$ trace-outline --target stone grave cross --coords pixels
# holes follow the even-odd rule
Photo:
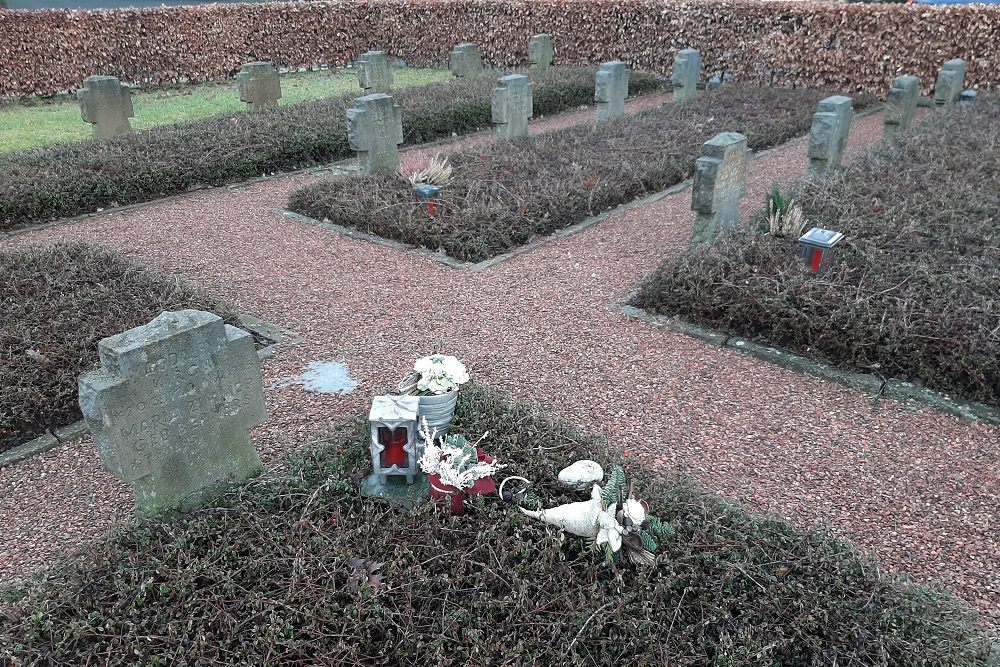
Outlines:
[[[692,98],[697,95],[697,86],[700,80],[701,68],[700,51],[688,48],[680,51],[675,60],[674,70],[670,82],[673,89],[673,101],[680,101]]]
[[[269,62],[253,62],[245,64],[237,75],[237,85],[241,101],[246,102],[251,110],[257,110],[272,107],[276,107],[281,96],[280,78],[278,73]]]
[[[492,121],[496,123],[497,135],[499,139],[514,139],[528,136],[528,120],[533,114],[533,85],[526,75],[515,74],[505,76],[498,79],[498,85],[493,89],[491,98],[492,108]]]
[[[852,101],[849,97],[837,95],[828,97],[820,101],[816,112],[813,117],[807,153],[810,161],[810,170],[816,173],[824,173],[839,167],[847,144],[854,115]]]
[[[455,77],[466,78],[478,76],[482,70],[481,54],[477,45],[473,43],[461,43],[452,48],[450,63],[450,68]]]
[[[552,36],[548,34],[536,34],[530,38],[528,47],[529,55],[529,66],[532,68],[544,69],[550,67],[554,58],[554,44]]]
[[[121,85],[118,78],[110,76],[90,76],[85,79],[84,88],[77,90],[77,97],[80,104],[82,117],[85,122],[92,124],[95,139],[133,133],[129,118],[134,116],[130,87]]]
[[[597,105],[597,121],[605,121],[624,116],[624,103],[628,93],[628,86],[629,74],[625,63],[621,61],[610,61],[602,64],[596,74],[595,91],[595,101]]]
[[[393,173],[400,164],[398,147],[403,141],[401,115],[400,107],[395,104],[391,96],[381,93],[376,93],[355,99],[355,106],[347,109],[348,135],[350,146],[359,153],[359,165],[363,174]]]
[[[901,76],[893,79],[887,98],[883,115],[884,121],[883,136],[890,136],[908,130],[912,122],[918,104],[920,93],[920,82],[917,76]]]
[[[934,95],[934,106],[949,106],[959,101],[963,88],[966,71],[966,60],[956,58],[945,62],[938,74]]]
[[[79,377],[79,404],[93,434],[102,463],[110,473],[134,486],[137,513],[144,515],[196,505],[203,494],[224,480],[245,478],[260,468],[261,462],[246,432],[266,419],[259,361],[251,335],[225,323],[215,314],[193,310],[162,313],[150,323],[99,341],[100,367]]]
[[[393,85],[393,73],[388,61],[385,51],[368,51],[360,56],[355,63],[360,85],[366,94],[377,93],[389,93]]]
[[[745,191],[748,158],[747,149],[747,139],[744,135],[733,132],[724,132],[717,135],[703,145],[701,156],[696,161],[692,197],[692,208],[696,213],[692,237],[692,244],[708,242],[717,237],[724,229],[735,226],[739,219],[739,203]]]

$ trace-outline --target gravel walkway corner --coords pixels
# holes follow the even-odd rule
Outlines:
[[[536,403],[581,427],[596,430],[655,465],[689,471],[710,488],[747,502],[752,509],[784,516],[800,524],[824,524],[879,555],[885,564],[927,582],[946,586],[996,620],[1000,619],[999,430],[890,401],[871,401],[866,395],[624,317],[619,307],[665,254],[681,251],[689,242],[691,218],[689,190],[616,216],[577,235],[552,242],[479,274],[455,271],[416,255],[354,240],[276,215],[290,190],[312,177],[294,176],[236,189],[217,189],[147,207],[68,224],[10,240],[7,244],[79,239],[108,243],[135,257],[189,277],[231,299],[245,311],[294,331],[304,342],[282,348],[263,365],[270,417],[253,435],[265,461],[272,461],[364,408],[370,396],[437,343],[468,362],[477,380]],[[86,438],[0,472],[0,577],[23,575],[129,518],[129,491],[101,470],[90,439]],[[806,169],[806,143],[799,139],[752,162],[746,209],[757,208],[773,182],[789,183]],[[293,386],[272,387],[278,377],[299,373],[309,361],[345,361],[361,387],[349,396],[308,394]],[[851,152],[878,141],[882,118],[877,114],[857,120],[851,138]]]

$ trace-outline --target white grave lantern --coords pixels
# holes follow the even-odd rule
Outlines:
[[[817,228],[812,228],[799,239],[804,261],[811,272],[817,274],[824,270],[828,264],[831,250],[844,239],[843,233]]]
[[[371,453],[374,473],[380,484],[384,486],[388,475],[405,476],[408,484],[413,484],[414,478],[420,471],[418,463],[419,457],[418,420],[417,416],[419,397],[413,396],[396,396],[387,395],[374,397],[369,417],[371,429]]]

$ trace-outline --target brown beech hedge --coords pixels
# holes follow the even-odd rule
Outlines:
[[[892,78],[902,73],[920,76],[924,92],[931,91],[940,63],[955,56],[969,60],[968,84],[983,88],[997,87],[1000,77],[1000,6],[929,6],[746,1],[576,0],[531,0],[511,2],[472,0],[348,0],[341,2],[263,3],[88,11],[72,10],[0,11],[0,99],[77,89],[88,74],[110,74],[134,84],[163,84],[231,77],[246,61],[267,60],[284,67],[344,64],[370,48],[380,48],[417,65],[446,64],[452,44],[469,40],[481,45],[485,62],[497,68],[526,65],[529,35],[546,31],[555,37],[558,64],[593,64],[612,59],[625,60],[633,69],[669,73],[677,50],[692,46],[702,51],[706,76],[725,70],[741,82],[763,80],[780,85],[799,85],[884,94]]]

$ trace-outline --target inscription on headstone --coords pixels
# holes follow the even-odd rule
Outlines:
[[[703,145],[701,156],[696,161],[692,197],[692,208],[696,213],[692,237],[692,244],[708,242],[717,237],[723,229],[735,226],[739,218],[739,202],[745,191],[747,163],[747,139],[744,135],[733,132],[724,132],[717,135]]]
[[[966,71],[966,62],[962,59],[953,59],[944,63],[938,75],[935,88],[934,101],[935,106],[950,106],[959,101],[963,88]]]
[[[198,504],[200,493],[227,479],[243,479],[260,468],[260,460],[246,432],[266,419],[259,363],[251,334],[225,324],[220,317],[203,311],[185,310],[163,313],[148,324],[99,341],[100,368],[79,377],[79,404],[92,432],[104,467],[118,478],[134,485],[137,513],[144,515]]]
[[[403,141],[400,107],[395,104],[391,96],[381,93],[376,93],[355,99],[355,106],[347,109],[348,135],[350,146],[358,152],[361,172],[365,174],[393,173],[400,165],[398,147]]]
[[[95,138],[111,137],[134,132],[128,119],[134,116],[130,87],[121,85],[118,78],[110,76],[90,76],[85,79],[84,88],[77,90],[77,97],[80,104],[82,117],[85,122],[92,124]]]
[[[817,111],[814,115],[810,132],[808,151],[811,170],[820,174],[839,167],[846,147],[853,118],[853,107],[851,98],[837,95],[828,97],[819,102]]]
[[[460,43],[454,47],[451,53],[450,68],[455,77],[468,78],[478,76],[482,71],[482,64],[480,52],[478,46],[473,43]]]
[[[628,94],[629,73],[625,63],[621,61],[610,61],[602,64],[596,74],[595,91],[595,101],[597,105],[597,118],[598,122],[614,119],[624,115],[625,100]]]
[[[671,85],[673,89],[673,100],[680,101],[692,98],[697,95],[697,86],[700,80],[701,72],[701,66],[700,53],[694,49],[684,49],[679,52],[675,60],[674,70],[671,79]]]
[[[241,101],[245,102],[252,111],[277,106],[281,96],[280,77],[270,62],[253,62],[245,64],[237,75],[237,86]]]
[[[388,61],[386,53],[382,51],[368,51],[360,56],[355,63],[360,85],[366,94],[377,93],[389,93],[393,85],[393,73]]]
[[[883,117],[884,121],[883,135],[888,136],[905,131],[910,127],[918,104],[920,93],[920,85],[919,78],[915,76],[900,76],[893,80],[886,100]]]
[[[514,139],[528,136],[528,120],[533,114],[533,85],[526,75],[513,74],[498,78],[497,86],[493,89],[491,98],[492,106],[492,120],[496,124],[497,136],[501,139]]]
[[[532,68],[538,68],[543,69],[551,66],[554,58],[554,42],[552,36],[548,34],[538,34],[531,37],[529,41],[529,66]]]

